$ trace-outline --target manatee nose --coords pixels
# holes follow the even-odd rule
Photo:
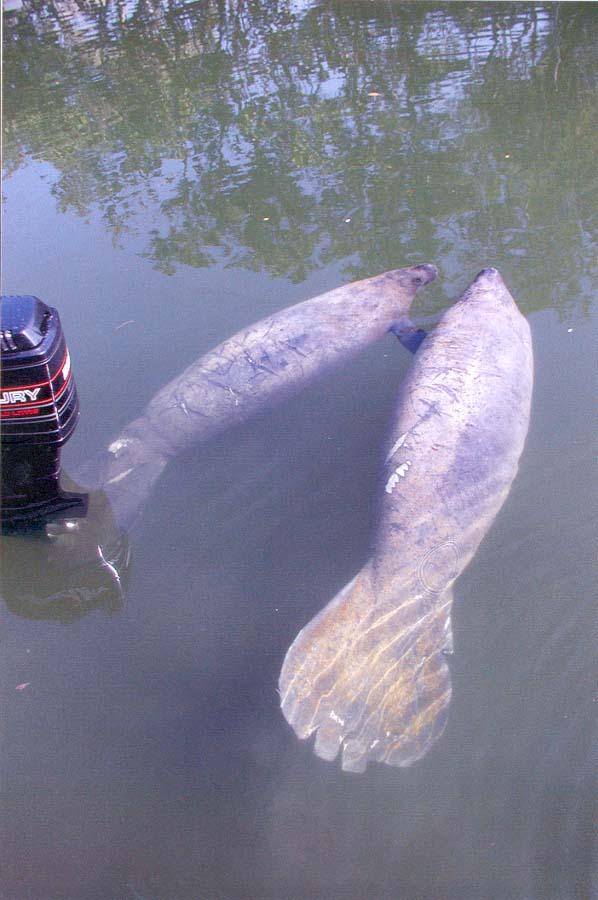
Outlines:
[[[500,272],[495,267],[487,267],[479,271],[472,283],[471,288],[475,285],[478,290],[495,293],[500,291],[505,286]]]
[[[414,278],[414,282],[418,285],[428,284],[436,279],[438,275],[438,271],[435,265],[429,264],[422,264],[412,268]]]

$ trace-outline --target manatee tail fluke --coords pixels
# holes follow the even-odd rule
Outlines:
[[[282,712],[299,737],[304,739],[316,732],[314,751],[323,759],[334,760],[342,750],[342,769],[362,773],[370,760],[398,766],[407,766],[423,756],[444,730],[451,693],[450,676],[444,652],[451,642],[450,625],[451,593],[398,598],[397,605],[380,604],[373,589],[370,569],[367,565],[299,634],[286,654],[279,681]]]
[[[126,529],[133,525],[144,503],[150,495],[156,482],[161,475],[168,461],[168,454],[151,442],[151,432],[143,433],[143,420],[139,419],[132,423],[103,451],[82,465],[76,473],[76,480],[89,489],[104,491],[110,500],[113,514],[120,527]]]

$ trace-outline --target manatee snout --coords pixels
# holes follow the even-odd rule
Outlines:
[[[363,288],[367,285],[367,292],[371,297],[375,292],[375,300],[380,307],[380,300],[384,299],[384,303],[397,304],[397,314],[402,315],[406,314],[419,288],[427,285],[435,280],[438,276],[438,269],[432,264],[425,263],[419,265],[391,270],[373,278],[356,283],[356,288],[360,291],[360,296],[364,296]]]
[[[494,267],[486,267],[480,270],[462,296],[461,300],[469,305],[476,301],[495,303],[500,305],[513,306],[514,302],[507,288],[499,271]]]
[[[504,287],[504,283],[500,273],[495,267],[485,267],[477,275],[470,286],[471,288],[476,287],[488,290],[495,290],[499,287]]]
[[[415,288],[426,285],[434,281],[438,275],[438,271],[435,265],[429,264],[423,264],[409,268],[409,271],[412,283]]]
[[[412,299],[418,289],[434,281],[438,276],[438,271],[435,265],[427,263],[409,267],[391,270],[378,276],[380,284],[395,289],[398,285]]]

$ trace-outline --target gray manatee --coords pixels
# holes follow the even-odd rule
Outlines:
[[[357,576],[301,631],[286,654],[279,684],[283,714],[301,739],[316,732],[315,753],[332,761],[342,749],[342,768],[362,772],[370,760],[405,767],[422,757],[444,729],[452,689],[446,656],[452,649],[451,620],[452,584],[469,563],[509,493],[528,431],[533,378],[533,360],[530,330],[496,269],[489,268],[482,270],[460,299],[443,315],[434,331],[425,338],[399,391],[397,410],[388,443],[378,523],[371,558]]]
[[[243,422],[259,411],[298,390],[315,377],[339,365],[392,329],[408,344],[410,331],[406,318],[417,289],[436,279],[437,271],[433,265],[424,264],[390,271],[374,277],[348,284],[285,309],[239,332],[193,363],[180,375],[159,391],[148,404],[142,416],[130,423],[101,456],[83,469],[76,479],[92,487],[102,488],[108,495],[119,523],[125,527],[129,525],[169,460],[188,446],[205,440],[233,425]]]

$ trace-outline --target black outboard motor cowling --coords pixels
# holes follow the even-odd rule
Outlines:
[[[79,416],[79,405],[68,352],[57,310],[48,306],[34,296],[2,296],[0,313],[1,373],[0,405],[2,457],[2,485],[1,512],[3,532],[42,528],[48,519],[67,516],[76,517],[86,515],[87,495],[62,491],[59,484],[60,468],[60,449],[74,431]]]

